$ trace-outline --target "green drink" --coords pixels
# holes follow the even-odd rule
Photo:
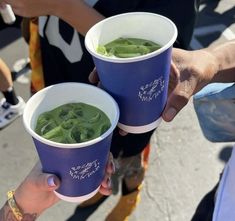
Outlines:
[[[136,38],[119,38],[115,40],[108,43],[104,45],[99,45],[96,51],[100,54],[110,57],[115,56],[113,57],[124,58],[128,58],[140,56],[150,53],[157,50],[162,47],[160,45],[154,42],[148,40]]]
[[[36,133],[45,138],[52,141],[60,143],[78,143],[87,141],[98,137],[108,130],[110,128],[111,124],[109,119],[104,112],[94,106],[83,103],[69,103],[60,106],[50,111],[42,113],[38,118],[35,130]]]

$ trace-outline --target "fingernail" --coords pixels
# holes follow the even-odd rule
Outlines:
[[[115,165],[114,161],[112,161],[111,164],[112,169],[112,173],[115,173],[116,168]]]
[[[177,114],[177,110],[175,108],[171,107],[170,107],[165,114],[165,118],[168,120],[172,120],[175,116]]]
[[[111,188],[111,180],[110,176],[107,180],[107,184],[108,188]]]
[[[55,182],[54,177],[50,176],[49,178],[48,176],[47,182],[50,187],[55,187],[56,186]]]

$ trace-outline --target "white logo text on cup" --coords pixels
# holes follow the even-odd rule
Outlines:
[[[88,178],[98,171],[99,167],[100,169],[100,164],[98,160],[94,160],[93,162],[89,162],[82,165],[80,165],[72,167],[71,168],[69,172],[70,176],[74,179],[82,180],[83,179]]]

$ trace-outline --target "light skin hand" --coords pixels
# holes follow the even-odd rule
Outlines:
[[[56,176],[52,174],[42,173],[42,168],[40,163],[37,163],[25,179],[19,186],[16,190],[14,196],[16,203],[23,213],[23,217],[22,221],[25,220],[33,221],[43,212],[58,202],[59,198],[54,194],[54,190],[58,189],[60,184],[60,180]],[[99,192],[104,195],[108,195],[112,194],[110,177],[114,173],[115,169],[112,154],[110,153],[106,168],[106,173],[101,185]],[[16,220],[12,212],[7,203],[0,210],[0,221],[12,221]]]
[[[106,168],[106,174],[101,184],[101,186],[99,190],[99,191],[102,195],[106,195],[107,196],[111,194],[112,193],[111,184],[111,175],[115,173],[115,166],[113,157],[111,153],[110,152],[108,162]]]
[[[43,173],[41,172],[42,170],[41,164],[38,162],[34,167],[29,174],[16,190],[15,193],[15,199],[19,207],[26,213],[35,213],[39,215],[45,210],[53,205],[59,201],[58,197],[55,195],[53,191],[57,189],[60,185],[60,181],[55,175]]]
[[[15,193],[15,198],[20,207],[24,208],[25,212],[33,212],[39,214],[59,201],[59,198],[55,195],[53,191],[57,189],[60,185],[60,181],[55,175],[42,173],[42,168],[40,164],[41,163],[37,163],[30,173],[23,182],[17,189]],[[107,195],[111,194],[111,188],[109,182],[110,177],[114,170],[113,161],[112,155],[110,154],[106,169],[106,173],[105,177],[102,182],[100,190],[100,194]]]
[[[16,202],[19,208],[22,212],[23,218],[22,216],[22,221],[33,221],[46,209],[50,207],[60,200],[56,196],[53,191],[57,189],[60,183],[59,179],[55,176],[51,174],[41,173],[42,168],[40,163],[37,163],[27,176],[23,182],[19,186],[16,190],[14,196]],[[15,221],[17,220],[9,206],[7,202],[0,210],[0,221]]]

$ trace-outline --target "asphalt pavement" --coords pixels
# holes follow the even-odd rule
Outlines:
[[[130,218],[130,221],[189,221],[193,214],[197,205],[204,194],[212,188],[218,180],[221,171],[231,152],[231,143],[212,143],[205,139],[199,125],[191,100],[188,105],[183,109],[173,122],[169,123],[163,122],[152,136],[151,144],[150,163],[146,176],[141,194],[141,200],[138,206]],[[0,131],[0,205],[3,205],[6,199],[6,192],[11,189],[14,189],[26,175],[37,159],[37,157],[32,140],[23,127],[22,118],[20,117],[9,126]],[[221,1],[210,0],[201,5],[201,9],[194,35],[191,44],[191,48],[195,49],[218,43],[235,38],[235,22],[234,18],[235,10],[235,0],[219,0]],[[0,57],[6,61],[8,65],[12,68],[16,60],[28,57],[28,52],[27,45],[21,37],[18,30],[14,28],[9,28],[0,32]],[[74,212],[76,208],[76,204],[61,201],[56,205],[44,213],[38,220],[43,221],[66,221]],[[104,221],[106,216],[115,205],[119,198],[120,194],[110,197],[89,216],[87,210],[80,211],[73,220]],[[15,82],[15,88],[18,94],[27,101],[29,97],[29,79],[30,75],[21,75]]]

